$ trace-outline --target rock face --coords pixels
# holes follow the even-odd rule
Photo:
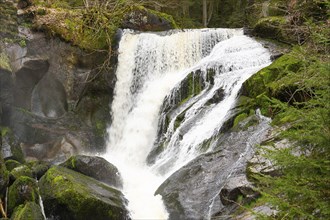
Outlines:
[[[109,185],[110,186],[118,188],[122,188],[122,180],[119,172],[117,168],[103,158],[95,156],[90,156],[76,155],[68,159],[65,163],[64,163],[60,165],[93,178]]]
[[[79,219],[83,220],[96,219],[104,220],[109,219],[119,220],[124,219],[128,219],[128,213],[125,207],[127,202],[121,192],[102,183],[89,177],[63,167],[58,166],[54,166],[41,178],[39,183],[40,187],[40,192],[42,196],[44,204],[46,215],[55,219],[67,220],[72,219]]]
[[[254,119],[255,115],[242,121],[239,125],[241,131],[231,131],[222,135],[218,141],[217,147],[212,152],[201,155],[170,176],[158,189],[155,193],[162,195],[171,219],[203,219],[209,217],[219,217],[223,218],[237,208],[236,204],[239,197],[243,198],[242,202],[246,202],[258,196],[252,189],[250,184],[245,175],[247,160],[253,156],[253,146],[261,142],[266,135],[269,128],[268,120],[261,116],[258,117],[259,123],[244,130],[245,124]]]
[[[47,39],[44,34],[32,32],[28,29],[21,28],[19,34],[24,35],[26,47],[22,47],[17,44],[0,44],[1,61],[0,72],[1,85],[0,92],[0,112],[1,124],[13,131],[12,136],[17,147],[22,148],[25,157],[29,158],[54,162],[63,161],[72,155],[84,151],[104,151],[104,137],[107,124],[110,120],[109,107],[110,98],[112,91],[110,72],[99,74],[96,69],[101,64],[105,56],[101,53],[88,54],[57,39]],[[3,140],[8,143],[8,153],[3,157],[20,161],[20,158],[13,158],[12,144],[4,136]]]

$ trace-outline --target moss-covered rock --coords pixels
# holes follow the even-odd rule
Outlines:
[[[24,204],[20,205],[17,207],[15,209],[10,219],[13,220],[44,220],[44,217],[41,210],[40,206],[33,202],[27,202]]]
[[[42,161],[32,161],[28,163],[27,166],[31,169],[33,177],[40,179],[47,171],[51,166],[52,165],[48,162]]]
[[[21,166],[15,167],[15,168],[11,170],[10,174],[10,178],[13,182],[14,181],[20,177],[23,176],[31,177],[32,178],[33,176],[32,171],[28,166],[24,165],[19,165]]]
[[[261,108],[263,114],[271,116],[272,114],[268,97],[273,97],[277,98],[282,99],[290,98],[291,94],[285,94],[283,88],[284,84],[275,83],[279,80],[283,78],[287,75],[298,71],[303,66],[303,62],[295,55],[295,49],[292,52],[284,55],[276,60],[269,66],[261,70],[246,81],[243,85],[243,95],[247,96],[244,102],[243,101],[238,105],[249,107],[246,109]],[[289,81],[286,83],[290,84]]]
[[[118,170],[115,166],[107,161],[103,158],[95,156],[76,155],[71,157],[65,162],[60,165],[73,170],[100,181],[114,187],[118,188],[122,188],[122,180]]]
[[[6,127],[1,129],[2,135],[2,144],[3,142],[2,148],[4,153],[3,156],[6,159],[12,159],[17,161],[21,163],[24,163],[25,161],[24,155],[20,146],[20,144],[15,135],[11,129]]]
[[[291,40],[287,38],[289,37],[286,28],[287,20],[285,17],[281,16],[274,16],[270,17],[267,17],[260,19],[257,23],[254,28],[254,31],[257,36],[266,38],[275,39],[281,41],[290,42]]]
[[[126,200],[121,192],[106,185],[96,180],[66,168],[57,166],[50,168],[47,172],[40,180],[40,190],[44,203],[46,215],[64,220],[75,219],[87,220],[88,219],[127,219]]]
[[[123,22],[121,25],[122,28],[129,28],[134,30],[145,31],[163,31],[175,28],[177,28],[177,26],[172,16],[171,16],[167,14],[152,10],[144,8],[145,7],[134,7],[129,13],[125,14]]]
[[[15,182],[9,187],[8,202],[8,213],[12,213],[15,207],[19,205],[23,204],[27,201],[38,203],[39,199],[38,185],[37,184],[36,180],[26,176],[22,176],[15,180]]]

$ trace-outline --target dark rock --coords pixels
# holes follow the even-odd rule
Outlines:
[[[5,164],[8,171],[12,171],[13,169],[22,165],[21,163],[15,160],[10,159],[6,161],[5,160]]]
[[[17,4],[17,8],[19,9],[23,9],[27,7],[32,5],[32,1],[30,0],[19,0]]]
[[[240,176],[235,176],[234,178],[230,178],[223,187],[220,192],[220,197],[222,204],[226,206],[234,204],[234,205],[238,203],[242,205],[247,204],[257,199],[260,195],[259,193],[254,190],[252,185],[247,179],[246,175],[242,175]]]
[[[57,39],[49,39],[42,33],[37,33],[25,28],[19,28],[20,34],[25,38],[26,46],[22,47],[17,44],[0,44],[0,53],[1,57],[0,68],[0,118],[2,126],[7,126],[12,132],[12,139],[4,138],[4,157],[17,160],[21,163],[24,155],[32,160],[42,160],[54,162],[63,162],[72,155],[81,152],[99,152],[105,150],[105,143],[106,129],[111,119],[109,107],[114,83],[114,76],[111,69],[103,72],[98,68],[106,58],[107,54],[101,52],[88,54],[83,51]],[[21,158],[16,157],[20,153]]]
[[[121,28],[131,29],[141,31],[163,31],[172,29],[176,26],[172,17],[171,16],[159,13],[142,8],[141,9],[137,9],[133,10],[125,16],[125,17],[121,26]]]
[[[47,59],[43,59],[36,57],[27,57],[20,59],[20,62],[16,61],[16,65],[13,66],[13,70],[15,73],[14,99],[15,107],[24,108],[30,110],[31,108],[31,98],[32,92],[34,88],[46,73],[49,68],[49,63]]]
[[[284,55],[283,53],[275,53],[277,54],[272,54],[270,58],[272,62],[273,61],[277,59]]]
[[[127,202],[122,193],[121,192],[102,183],[96,180],[66,168],[58,166],[53,166],[40,180],[39,185],[44,204],[46,215],[55,219],[67,220],[76,219],[86,220],[93,219],[116,219],[128,219],[128,213],[125,206]]]
[[[21,165],[15,168],[10,171],[10,178],[11,182],[13,182],[17,179],[22,176],[33,177],[32,171],[28,166],[24,165]]]
[[[55,79],[49,75],[47,75],[41,79],[39,83],[35,86],[32,92],[31,103],[31,111],[35,114],[42,117],[55,118],[61,117],[63,115],[68,111],[67,97],[64,86],[62,84],[59,80]]]
[[[33,177],[40,179],[47,171],[51,166],[51,164],[47,162],[41,161],[32,161],[27,164],[30,168],[32,172]]]
[[[45,219],[42,213],[40,206],[33,202],[27,202],[24,204],[20,205],[17,207],[15,209],[11,217],[11,219],[16,220],[43,220]]]
[[[8,212],[11,213],[13,212],[14,208],[18,206],[19,205],[23,204],[28,201],[34,202],[37,203],[39,202],[39,197],[38,186],[36,180],[29,177],[23,176],[22,176],[15,180],[15,182],[9,187],[8,202]]]
[[[95,156],[88,156],[78,155],[70,158],[64,163],[60,165],[93,178],[109,185],[118,188],[122,188],[122,180],[119,172],[117,168],[113,165],[103,158]]]
[[[169,219],[200,219],[225,216],[234,212],[237,207],[236,203],[226,203],[227,199],[232,200],[237,200],[241,195],[245,200],[243,201],[247,202],[253,199],[254,193],[251,188],[251,184],[247,181],[245,174],[248,159],[252,157],[253,153],[253,146],[261,142],[265,137],[269,128],[268,119],[259,116],[259,124],[252,126],[246,130],[238,131],[230,131],[219,135],[216,145],[215,151],[201,155],[174,173],[157,189],[156,194],[161,194],[169,214]]]
[[[206,104],[214,104],[218,103],[222,101],[224,97],[224,91],[221,87],[220,89],[216,90],[214,93],[213,97],[209,100],[208,101]]]

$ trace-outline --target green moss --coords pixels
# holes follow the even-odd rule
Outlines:
[[[175,29],[179,28],[172,16],[168,14],[153,10],[149,9],[141,8],[142,9],[148,10],[146,11],[148,12],[155,15],[161,19],[163,19],[167,21],[171,24],[172,28]]]
[[[295,52],[294,51],[290,53],[282,56],[276,60],[269,66],[261,70],[245,82],[244,85],[245,90],[247,90],[249,97],[255,98],[261,94],[265,94],[267,95],[275,92],[278,88],[274,86],[274,82],[282,78],[289,73],[293,72],[297,72],[302,66],[302,61],[295,56]]]
[[[249,116],[245,113],[241,113],[243,114],[239,114],[235,119],[234,122],[233,127],[236,127],[239,123],[240,122],[247,118]]]
[[[0,69],[2,69],[7,70],[11,72],[12,70],[11,71],[10,61],[7,55],[3,52],[1,52],[0,55]],[[1,131],[2,133],[2,128]]]
[[[10,128],[6,127],[4,127],[0,126],[1,136],[3,137],[7,135],[10,131]]]
[[[63,167],[54,166],[40,179],[40,189],[44,199],[45,207],[48,205],[54,206],[54,202],[58,205],[68,210],[73,219],[87,219],[91,218],[100,219],[116,219],[123,215],[123,202],[120,196],[120,192],[97,181],[91,178],[71,170]],[[110,193],[114,196],[110,198],[105,198],[105,193],[108,197]]]
[[[25,165],[20,165],[22,166],[18,166],[11,170],[10,174],[13,179],[17,179],[22,176],[34,177],[33,176],[32,171],[29,167]]]
[[[20,205],[16,208],[15,209],[13,214],[11,218],[13,220],[43,220],[44,218],[42,214],[40,206],[33,202],[27,202],[24,204]]]

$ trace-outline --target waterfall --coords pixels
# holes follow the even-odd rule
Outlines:
[[[244,36],[242,29],[203,29],[199,30],[172,31],[164,33],[135,33],[129,30],[124,31],[119,47],[118,65],[116,75],[117,79],[114,98],[111,108],[113,120],[111,125],[108,129],[108,143],[107,152],[104,156],[107,160],[116,165],[121,172],[124,182],[124,193],[129,202],[128,208],[133,219],[167,219],[167,214],[160,197],[154,196],[155,190],[169,175],[202,152],[202,145],[219,132],[222,125],[227,118],[230,110],[233,106],[242,83],[254,73],[270,63],[269,54],[260,44],[248,37]],[[185,90],[181,87],[188,84],[189,88]],[[153,157],[152,162],[148,164],[149,157]],[[180,115],[180,123],[177,122]],[[150,155],[152,151],[157,152]]]

